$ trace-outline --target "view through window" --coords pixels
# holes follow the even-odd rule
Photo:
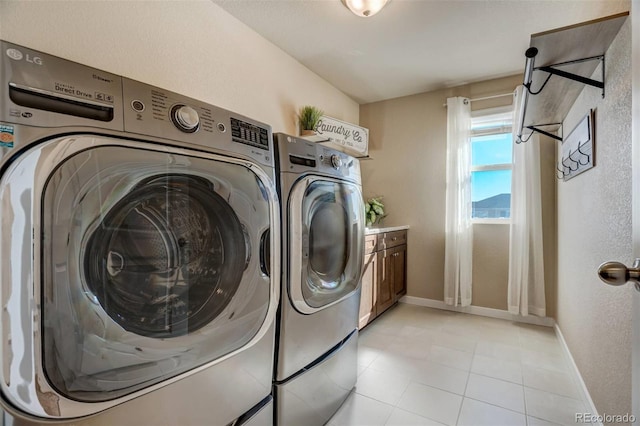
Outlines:
[[[472,208],[472,219],[510,219],[511,186],[512,160],[512,138],[511,129],[512,115],[511,111],[496,112],[490,113],[479,111],[472,119],[472,128],[471,149],[472,153],[471,176]]]

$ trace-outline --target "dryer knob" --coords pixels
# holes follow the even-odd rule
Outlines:
[[[177,105],[172,108],[172,112],[171,117],[173,122],[178,129],[184,132],[188,133],[192,133],[197,131],[200,122],[199,117],[197,112],[194,108],[184,105]]]
[[[339,169],[342,165],[342,161],[341,157],[335,154],[331,156],[331,162],[332,166],[336,169]]]

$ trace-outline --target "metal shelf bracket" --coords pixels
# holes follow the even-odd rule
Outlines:
[[[559,63],[551,65],[533,68],[533,71],[541,71],[549,73],[551,75],[555,75],[598,88],[602,89],[602,98],[605,98],[605,86],[604,82],[605,78],[605,56],[602,55],[597,56]],[[601,81],[596,80],[559,69],[556,68],[558,67],[590,61],[596,61],[594,60],[602,61],[601,74]],[[535,95],[541,92],[549,78],[547,79],[540,89],[535,93],[531,91],[531,79],[525,86],[531,95]]]
[[[566,142],[570,137],[562,138],[560,126],[559,136],[551,135],[559,126],[545,128],[544,123],[563,123],[585,85],[601,90],[602,99],[605,97],[606,74],[605,69],[605,55],[623,26],[629,19],[629,12],[624,12],[531,35],[530,46],[525,52],[525,63],[523,87],[518,90],[517,107],[518,116],[514,122],[515,134],[514,143],[526,142],[534,132],[544,134],[555,140]],[[542,96],[535,96],[541,93],[548,83],[548,87]]]
[[[547,131],[540,129],[540,127],[553,126],[558,125],[562,126],[562,123],[551,123],[547,124],[542,124],[526,126],[527,129],[532,130],[532,133],[536,132],[561,142],[563,141],[563,137],[555,135]]]

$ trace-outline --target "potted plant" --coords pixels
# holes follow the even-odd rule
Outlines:
[[[365,204],[365,208],[366,228],[376,224],[380,224],[381,222],[386,216],[384,209],[384,205],[382,202],[382,196],[369,199]]]
[[[300,135],[303,136],[315,135],[315,129],[317,124],[324,112],[313,106],[308,105],[301,107],[298,115],[298,119],[300,128]]]

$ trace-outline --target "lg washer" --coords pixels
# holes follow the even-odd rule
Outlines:
[[[6,42],[1,42],[0,95],[0,257],[2,261],[0,272],[0,388],[6,423],[33,424],[53,420],[85,424],[240,424],[249,420],[271,423],[274,323],[279,293],[279,207],[275,186],[273,141],[270,127],[241,115],[152,86]]]

